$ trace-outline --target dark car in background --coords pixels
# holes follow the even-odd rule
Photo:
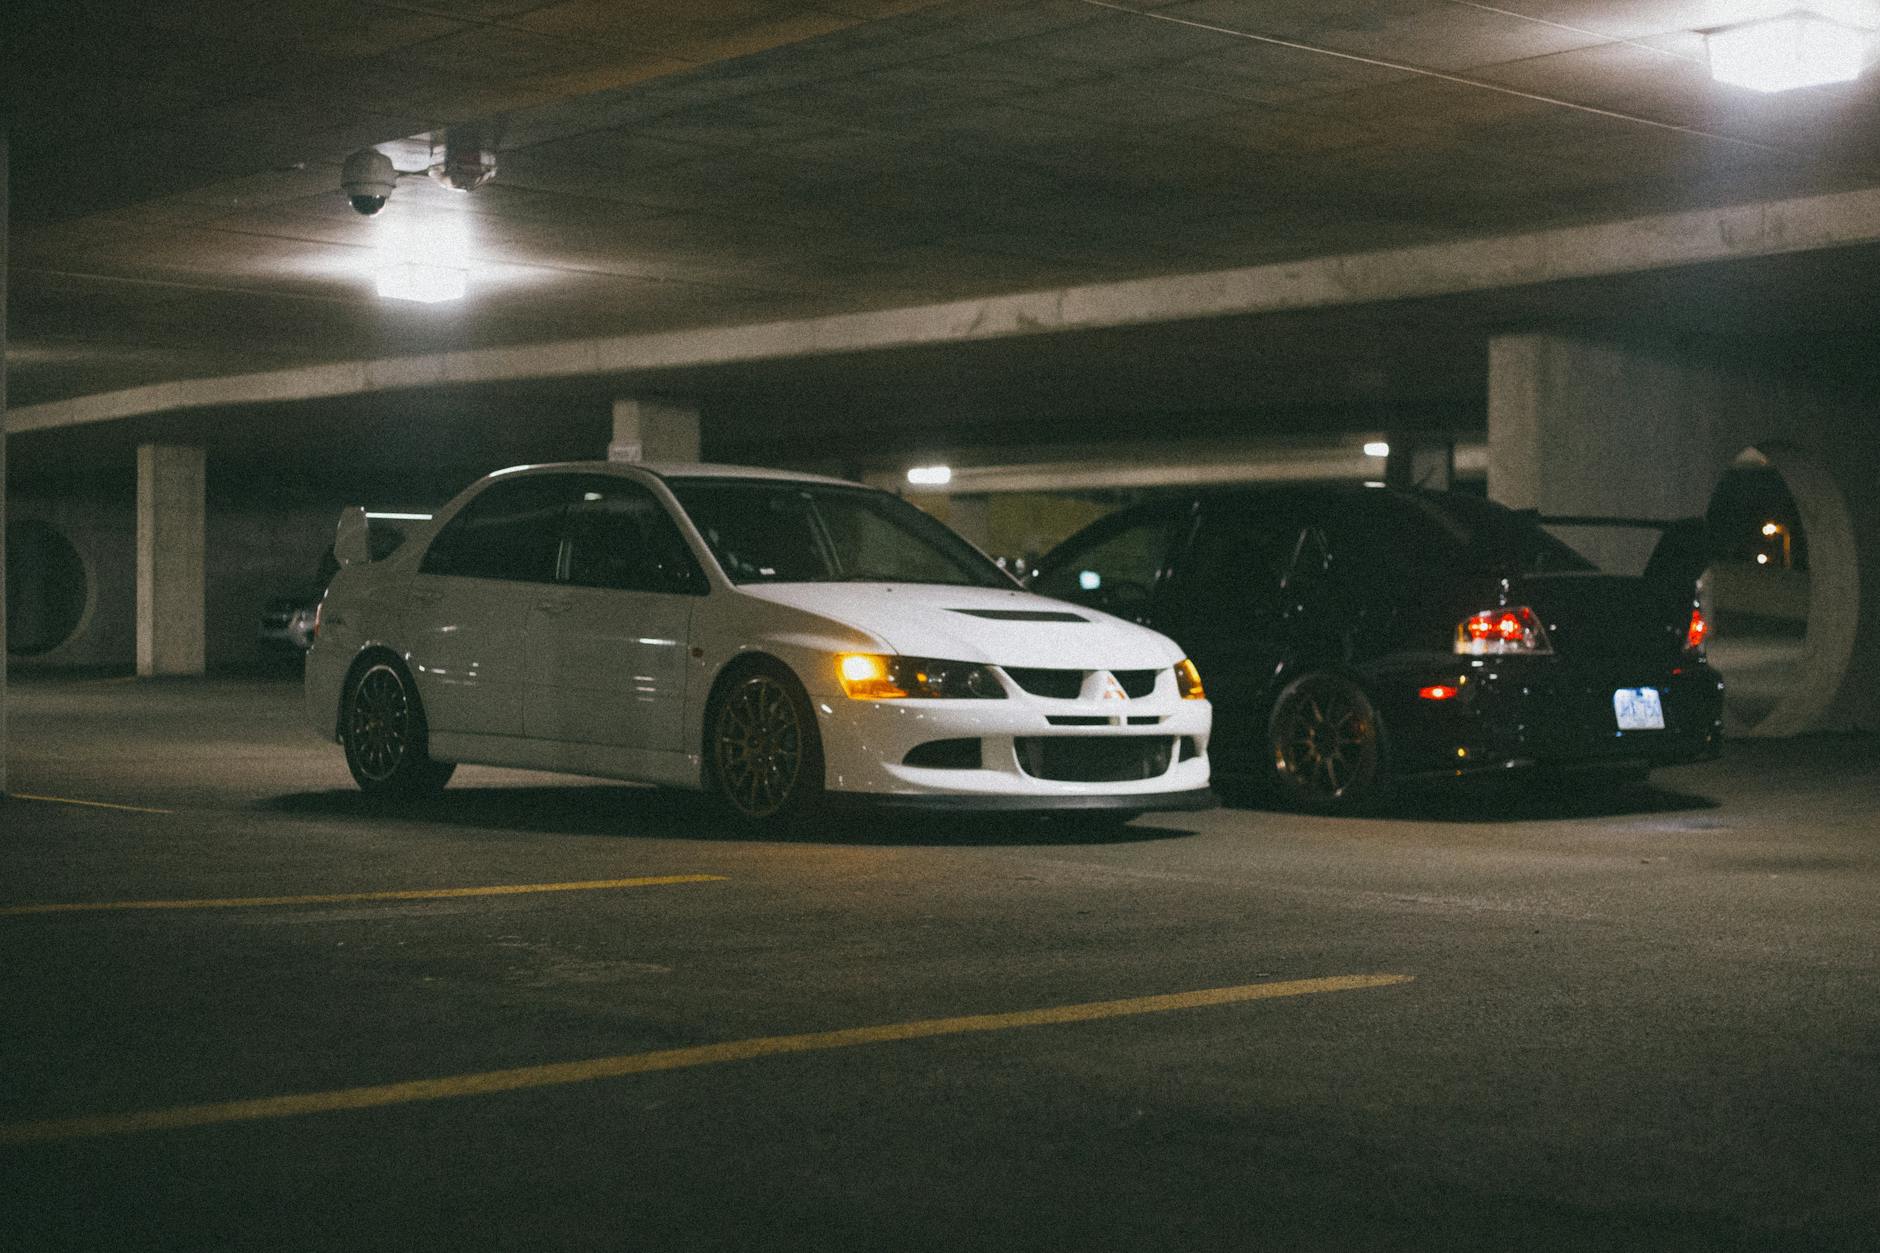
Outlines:
[[[263,658],[297,661],[311,648],[316,632],[319,605],[333,576],[341,566],[330,546],[322,554],[311,579],[297,591],[268,598],[259,616],[256,641]],[[428,515],[412,514],[390,515],[368,513],[368,540],[373,559],[380,560],[390,555],[403,543],[406,533],[403,523],[425,519]]]
[[[1285,485],[1208,490],[1147,502],[1103,519],[1070,538],[1037,563],[1032,590],[1133,619],[1173,637],[1200,668],[1215,707],[1215,772],[1263,778],[1291,803],[1325,812],[1355,809],[1380,797],[1392,782],[1531,767],[1596,769],[1612,777],[1642,778],[1651,768],[1715,756],[1721,744],[1722,683],[1704,658],[1705,623],[1694,594],[1703,551],[1684,524],[1672,525],[1641,576],[1607,574],[1543,527],[1543,519],[1468,495],[1378,487]]]

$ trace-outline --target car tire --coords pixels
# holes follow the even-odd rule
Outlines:
[[[725,683],[714,700],[707,717],[705,749],[715,793],[736,820],[755,825],[787,825],[805,818],[819,807],[823,795],[824,773],[820,739],[811,705],[799,682],[785,667],[771,662],[747,665]]]
[[[373,796],[412,797],[432,794],[442,789],[454,771],[454,763],[437,762],[429,756],[428,729],[416,688],[402,666],[389,658],[376,658],[359,667],[346,685],[340,716],[340,735],[349,769],[360,789]]]
[[[1323,672],[1305,675],[1287,686],[1276,701],[1267,726],[1268,770],[1274,790],[1285,804],[1319,813],[1353,813],[1374,804],[1386,793],[1387,777],[1384,729],[1374,705],[1359,685],[1342,675]]]

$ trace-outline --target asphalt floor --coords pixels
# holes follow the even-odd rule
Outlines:
[[[563,777],[467,767],[435,801],[385,807],[354,790],[337,749],[304,732],[289,681],[13,677],[8,790],[0,828],[0,1249],[1875,1249],[1880,1234],[1880,743],[1862,736],[1730,742],[1721,761],[1659,772],[1644,786],[1480,786],[1415,793],[1375,817],[1333,820],[1276,812],[1247,796],[1212,812],[1144,817],[1117,831],[1069,820],[864,813],[771,839],[734,831],[700,797]]]

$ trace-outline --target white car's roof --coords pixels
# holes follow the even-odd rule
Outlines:
[[[573,470],[603,473],[637,469],[650,472],[665,478],[728,478],[819,483],[854,487],[859,485],[851,481],[817,474],[756,467],[704,463],[654,462],[578,461],[558,463],[540,463],[510,467],[497,473],[526,471]]]

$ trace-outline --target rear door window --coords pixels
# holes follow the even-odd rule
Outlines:
[[[1171,582],[1171,600],[1185,611],[1236,614],[1265,611],[1276,605],[1299,551],[1303,529],[1294,510],[1277,505],[1232,502],[1205,506],[1194,538]]]
[[[1337,497],[1323,512],[1320,528],[1328,540],[1332,568],[1347,577],[1383,577],[1414,572],[1455,570],[1469,564],[1469,531],[1456,521],[1417,500],[1382,491],[1366,492]]]
[[[463,577],[546,583],[555,580],[560,539],[560,520],[568,488],[566,475],[532,475],[497,481],[474,498],[443,528],[428,548],[419,568],[422,573]]]

